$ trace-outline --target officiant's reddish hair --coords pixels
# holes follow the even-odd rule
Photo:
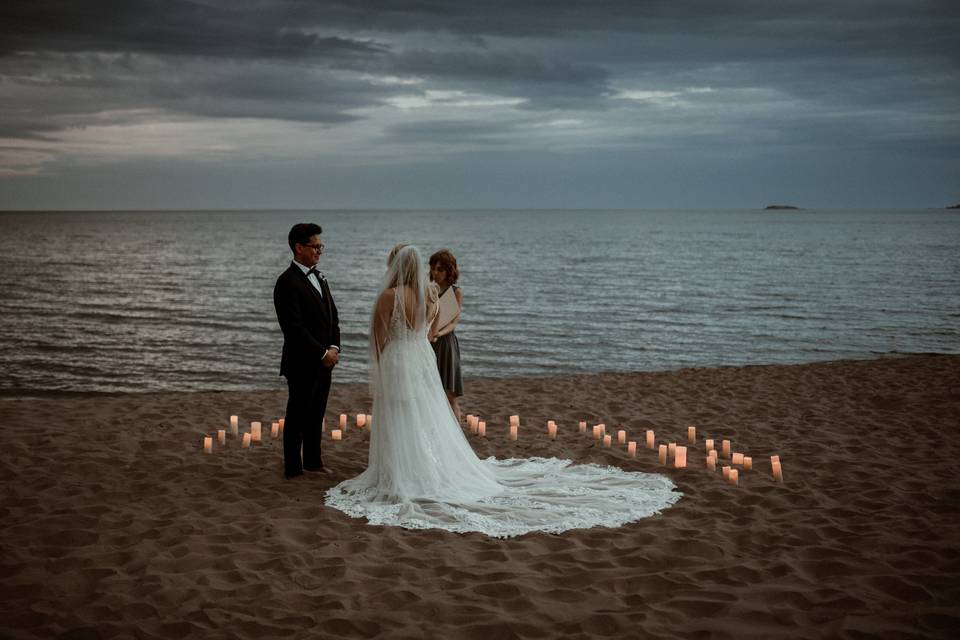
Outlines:
[[[455,256],[448,249],[442,249],[431,255],[429,259],[429,264],[432,269],[439,265],[447,274],[447,283],[454,284],[458,281],[459,273]]]
[[[312,236],[322,234],[322,228],[318,225],[314,223],[298,223],[292,227],[288,235],[288,243],[291,250],[295,250],[295,244],[307,245]]]

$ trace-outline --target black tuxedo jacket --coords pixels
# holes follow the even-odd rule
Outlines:
[[[338,312],[326,280],[321,278],[322,298],[298,265],[292,262],[290,266],[278,279],[274,289],[274,304],[280,326],[284,336],[280,374],[287,377],[315,377],[324,366],[319,362],[330,345],[340,346],[340,333]]]

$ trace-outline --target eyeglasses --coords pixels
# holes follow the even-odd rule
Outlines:
[[[324,247],[325,249],[325,244],[321,243],[319,244],[307,244],[301,245],[312,249],[319,253],[323,253]]]

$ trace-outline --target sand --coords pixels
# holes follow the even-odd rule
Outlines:
[[[371,526],[322,505],[323,492],[337,480],[313,473],[290,481],[282,476],[280,443],[269,438],[269,422],[282,415],[285,392],[194,393],[0,400],[0,470],[3,479],[0,636],[14,638],[258,638],[281,637],[360,638],[773,638],[954,637],[960,626],[960,356],[919,356],[787,366],[761,366],[513,380],[468,380],[464,409],[488,420],[488,438],[470,440],[480,456],[556,456],[670,475],[685,496],[664,513],[621,528],[578,530],[559,535],[536,534],[510,539]],[[580,419],[628,430],[632,439],[651,427],[661,441],[683,442],[689,423],[700,429],[687,470],[660,467],[655,453],[642,448],[634,460],[623,447],[604,448],[576,429]],[[740,486],[730,486],[703,466],[704,437],[732,439],[733,449],[754,457],[756,470],[742,473]],[[324,461],[342,480],[365,467],[368,433],[351,427],[342,443],[324,437]],[[200,451],[200,436],[226,427],[229,414],[265,422],[265,442],[245,451],[232,439],[208,456]],[[364,385],[334,385],[328,416],[371,410]],[[523,417],[519,442],[506,440],[508,415]],[[771,454],[781,455],[785,478],[781,485],[769,475]],[[558,440],[546,438],[546,419],[560,424]]]

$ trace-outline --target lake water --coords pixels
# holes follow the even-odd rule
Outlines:
[[[344,353],[335,381],[365,380],[368,317],[390,247],[401,241],[418,245],[425,257],[438,248],[449,247],[459,259],[465,304],[459,335],[466,377],[477,376],[499,377],[864,358],[887,353],[960,352],[960,213],[935,210],[871,211],[516,211],[394,211],[52,212],[0,213],[0,394],[265,389],[285,386],[277,371],[282,338],[272,306],[272,285],[291,260],[285,237],[292,223],[311,220],[323,225],[326,252],[320,261],[340,310]]]

